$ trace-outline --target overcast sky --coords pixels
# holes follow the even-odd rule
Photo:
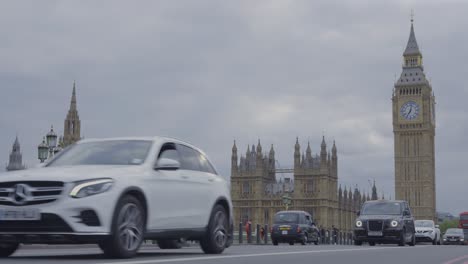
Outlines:
[[[265,151],[273,143],[281,167],[290,167],[293,163],[294,142],[298,135],[303,152],[309,139],[314,153],[318,151],[323,133],[329,145],[336,139],[339,158],[339,180],[344,187],[358,185],[361,190],[370,190],[368,179],[376,180],[379,191],[394,198],[394,161],[391,94],[396,76],[401,73],[402,55],[410,32],[410,10],[414,8],[416,37],[424,58],[425,71],[432,84],[437,102],[436,159],[437,199],[438,210],[456,213],[468,210],[467,194],[468,180],[466,161],[468,156],[467,87],[468,1],[329,1],[262,1],[256,0],[234,1],[113,1],[1,1],[0,9],[0,161],[6,164],[15,136],[18,132],[25,163],[32,168],[37,162],[37,146],[52,124],[61,135],[71,95],[73,80],[76,80],[78,108],[82,124],[82,137],[99,137],[163,135],[181,138],[205,150],[223,175],[229,178],[231,147],[235,138],[241,153],[260,138]]]

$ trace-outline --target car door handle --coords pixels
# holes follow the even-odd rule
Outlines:
[[[214,180],[214,178],[208,178],[209,183],[210,182],[213,182]]]

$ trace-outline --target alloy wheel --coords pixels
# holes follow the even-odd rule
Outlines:
[[[119,241],[122,247],[129,251],[133,251],[137,249],[141,243],[143,238],[143,220],[142,213],[136,205],[132,203],[128,203],[122,207],[118,217],[117,225],[118,227]]]

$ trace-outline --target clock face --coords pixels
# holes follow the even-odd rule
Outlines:
[[[416,102],[412,101],[407,101],[409,102],[404,103],[401,108],[400,111],[401,116],[407,120],[413,120],[417,118],[419,114],[420,107],[419,106]]]

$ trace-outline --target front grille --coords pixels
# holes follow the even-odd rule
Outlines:
[[[383,221],[381,220],[369,220],[368,223],[368,230],[371,231],[382,231],[383,229]]]
[[[20,233],[37,232],[73,232],[72,228],[61,218],[54,214],[43,213],[41,216],[41,220],[37,221],[0,221],[0,232],[16,232]]]
[[[0,205],[17,206],[21,206],[42,204],[52,202],[58,199],[62,193],[64,188],[64,183],[56,181],[17,181],[13,182],[0,182]]]

